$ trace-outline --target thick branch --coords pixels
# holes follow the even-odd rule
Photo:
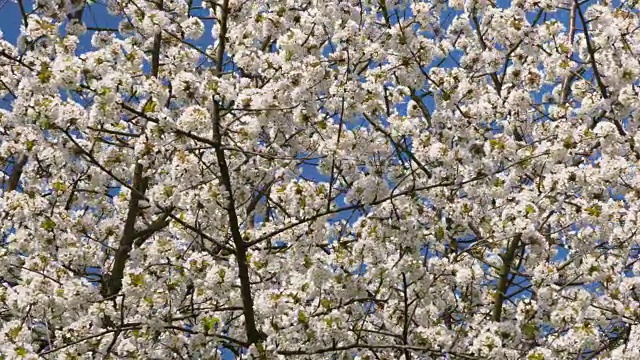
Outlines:
[[[411,88],[411,97],[412,99],[417,105],[420,109],[427,122],[427,128],[431,128],[432,124],[432,121],[431,114],[425,104],[423,103],[422,98],[419,97],[416,92],[415,89]]]
[[[245,328],[247,339],[249,344],[259,343],[263,337],[259,332],[256,325],[247,259],[247,245],[243,240],[235,207],[235,202],[232,189],[232,182],[222,143],[220,104],[214,99],[212,113],[213,143],[215,143],[215,153],[220,171],[220,178],[226,190],[225,198],[226,196],[225,208],[228,214],[230,232],[236,249],[236,257],[241,294],[243,306],[243,313],[245,320]],[[229,0],[224,0],[221,6],[221,14],[219,22],[220,28],[215,68],[216,75],[222,74],[226,39],[227,27],[227,18],[229,10]]]
[[[495,304],[493,309],[492,320],[497,322],[501,321],[502,311],[508,285],[508,280],[510,272],[515,256],[515,254],[520,244],[520,239],[521,235],[518,234],[509,244],[507,248],[506,253],[501,256],[502,260],[502,265],[500,269],[498,283],[495,296]]]
[[[9,178],[8,186],[7,190],[8,192],[15,191],[18,187],[21,175],[22,175],[23,169],[29,157],[25,154],[21,154],[15,161],[12,168],[11,174]]]
[[[142,246],[147,239],[151,237],[154,233],[161,230],[170,224],[169,223],[168,219],[171,209],[164,213],[151,223],[148,228],[137,232],[132,236],[135,240],[135,246],[138,247]]]
[[[143,167],[140,163],[136,163],[133,176],[132,187],[135,191],[131,192],[125,224],[110,274],[105,279],[102,290],[103,296],[111,296],[120,292],[126,264],[135,241],[139,238],[138,244],[140,245],[156,231],[166,225],[166,216],[158,221],[141,233],[136,233],[135,228],[135,224],[140,211],[140,201],[145,199],[145,193],[148,186],[148,178],[143,176]],[[159,60],[161,44],[161,34],[159,33],[154,36],[154,41],[152,51],[151,72],[153,77],[158,77],[159,69]],[[157,5],[159,9],[163,8],[162,0]]]
[[[408,286],[405,272],[402,273],[403,285],[403,302],[404,306],[403,313],[403,324],[402,341],[405,346],[409,345],[408,339],[409,327],[409,320],[410,322],[409,313]],[[411,360],[411,354],[408,349],[404,349],[404,359]]]
[[[568,99],[571,89],[571,85],[575,78],[577,77],[575,72],[573,72],[564,80],[563,84],[561,94],[560,104],[564,104]],[[570,12],[569,27],[569,39],[572,46],[574,41],[576,28],[576,13],[577,3],[574,1],[571,6]]]
[[[102,290],[104,296],[110,296],[118,293],[121,289],[125,266],[127,261],[135,239],[135,224],[139,211],[139,203],[144,197],[142,194],[146,191],[147,183],[147,179],[143,177],[143,168],[141,164],[136,164],[134,173],[133,186],[137,191],[131,193],[129,204],[127,217],[121,239],[115,257],[112,269],[104,288]]]
[[[159,61],[161,41],[161,34],[160,32],[154,36],[154,42],[152,52],[152,57],[151,70],[152,76],[157,78],[158,77],[159,69]],[[159,7],[162,7],[162,3],[160,3]]]
[[[23,1],[24,0],[18,0],[20,11],[25,28],[29,27],[28,26],[28,18]]]
[[[482,49],[484,51],[486,51],[488,47],[484,39],[477,14],[477,11],[474,5],[472,20],[475,26],[475,31]],[[499,79],[496,72],[491,72],[490,76],[494,85],[496,92],[500,95],[502,87],[502,84]]]
[[[609,95],[606,86],[603,82],[599,71],[597,62],[595,57],[596,49],[594,48],[589,34],[588,25],[581,8],[578,3],[578,0],[574,0],[574,4],[577,12],[580,18],[582,24],[585,37],[586,44],[590,59],[589,60],[591,64],[594,76],[598,87],[600,91],[601,95],[604,99],[608,99]]]

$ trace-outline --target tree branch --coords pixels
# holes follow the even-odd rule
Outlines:
[[[498,282],[495,297],[495,302],[492,316],[492,320],[500,323],[502,314],[503,304],[506,297],[506,293],[508,286],[508,280],[510,272],[515,256],[515,254],[521,242],[521,235],[517,234],[514,239],[511,240],[507,248],[506,253],[501,256],[502,260],[502,264],[500,269]]]
[[[27,154],[21,154],[15,161],[12,168],[11,174],[9,178],[7,191],[10,192],[16,190],[19,184],[20,179],[23,172],[23,169],[27,162],[28,158]]]
[[[259,342],[265,337],[257,329],[255,318],[249,273],[249,267],[247,261],[247,245],[243,240],[235,207],[235,202],[232,189],[232,182],[222,143],[220,104],[213,98],[212,124],[214,149],[220,172],[220,179],[225,188],[225,195],[226,199],[225,208],[228,214],[230,232],[233,240],[236,251],[236,259],[242,300],[246,334],[249,344],[254,344]],[[227,19],[229,11],[229,0],[224,0],[221,5],[221,13],[219,21],[220,31],[218,38],[218,45],[216,57],[215,74],[218,76],[222,73],[226,39],[227,27]]]
[[[145,199],[145,195],[148,185],[149,179],[143,176],[143,167],[141,163],[136,163],[131,187],[137,191],[131,193],[128,207],[128,211],[122,235],[115,256],[111,271],[105,278],[101,291],[104,296],[111,296],[120,292],[124,275],[124,270],[131,251],[137,236],[141,234],[135,232],[135,224],[140,211],[140,201]],[[152,52],[151,71],[152,76],[157,78],[159,71],[159,60],[161,44],[161,33],[154,35],[154,40]],[[137,243],[141,244],[157,230],[149,231],[151,227],[142,234],[142,235]],[[157,226],[165,226],[166,216],[160,222],[155,224]],[[158,9],[163,9],[163,0],[160,0],[157,5]]]
[[[134,172],[133,186],[138,192],[132,192],[129,202],[128,211],[122,236],[120,240],[118,249],[117,249],[113,265],[109,276],[107,276],[106,281],[102,290],[104,296],[110,296],[118,293],[121,289],[125,266],[130,254],[135,237],[135,224],[139,211],[139,202],[142,200],[149,180],[143,177],[143,168],[141,164],[136,164]]]

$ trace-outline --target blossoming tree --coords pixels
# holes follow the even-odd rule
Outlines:
[[[99,28],[85,12],[102,5],[63,0],[37,0],[33,10],[22,0],[16,0],[23,18],[18,41],[0,40],[0,159],[4,164],[0,258],[0,359],[8,359],[582,359],[640,359],[639,203],[640,15],[638,1],[519,0],[494,2],[487,0],[245,0],[107,0],[109,15],[120,22],[117,28]],[[90,50],[79,51],[79,44],[90,41]]]

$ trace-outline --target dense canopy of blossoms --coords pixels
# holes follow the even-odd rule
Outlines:
[[[595,0],[423,0],[109,0],[105,4],[65,0],[36,0],[31,10],[23,0],[10,0],[23,14],[19,40],[0,39],[0,155],[4,173],[0,212],[0,359],[596,359],[640,359],[640,171],[640,96],[640,2]],[[100,27],[91,16],[76,14],[100,8],[118,27]]]

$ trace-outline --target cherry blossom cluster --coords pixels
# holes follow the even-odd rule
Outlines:
[[[640,130],[640,1],[514,0],[510,2],[481,0],[205,0],[108,0],[105,5],[66,0],[37,0],[32,5],[16,0],[22,19],[18,41],[0,40],[0,161],[3,165],[3,190],[0,199],[0,359],[528,359],[640,359]],[[82,6],[104,12],[118,27],[104,27],[89,16],[69,20],[67,13]]]

